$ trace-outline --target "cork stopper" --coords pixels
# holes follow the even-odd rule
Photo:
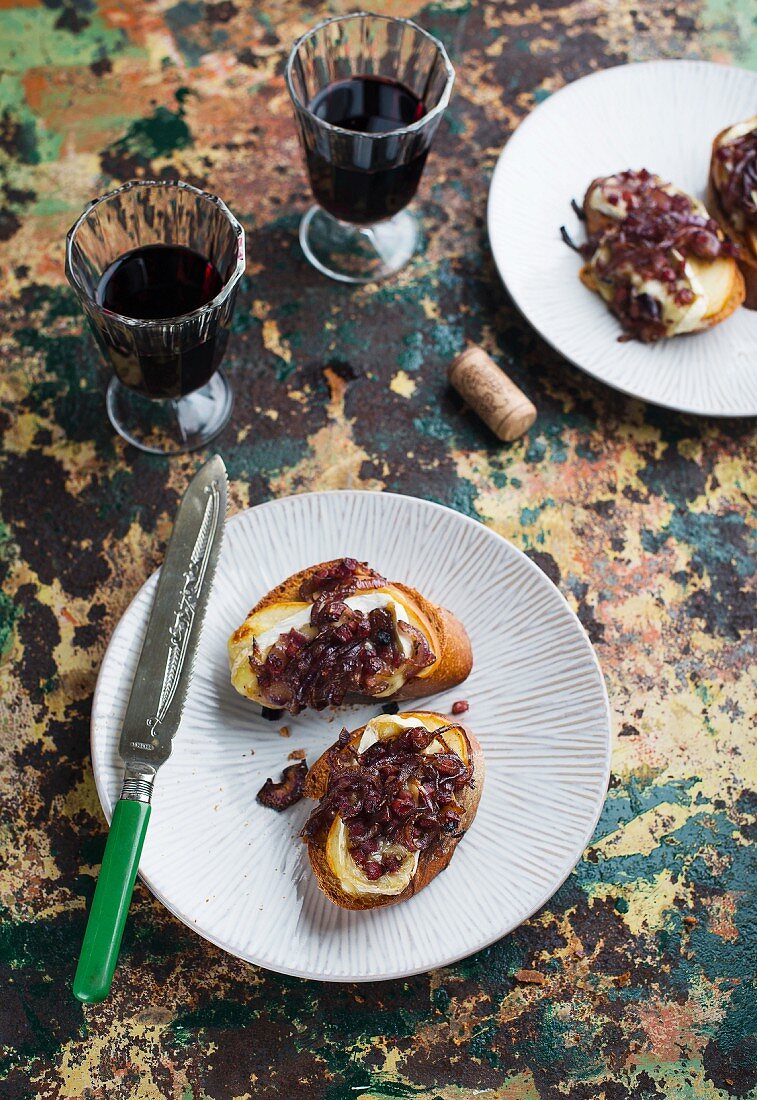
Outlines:
[[[534,405],[506,374],[480,346],[471,346],[455,358],[448,370],[449,381],[468,404],[502,441],[512,441],[524,434],[535,421],[537,413]]]

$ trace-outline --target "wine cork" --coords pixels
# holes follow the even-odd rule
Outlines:
[[[448,371],[448,380],[470,406],[502,441],[511,441],[523,435],[535,421],[537,413],[534,405],[506,374],[480,346],[471,346],[455,358]]]

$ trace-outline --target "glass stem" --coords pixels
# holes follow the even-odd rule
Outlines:
[[[183,442],[186,443],[188,438],[185,426],[182,419],[181,410],[181,401],[176,399],[171,399],[171,404],[181,436]]]
[[[370,241],[376,253],[384,263],[389,263],[391,259],[391,253],[382,247],[382,241],[381,236],[374,231],[374,227],[360,227],[360,232]]]

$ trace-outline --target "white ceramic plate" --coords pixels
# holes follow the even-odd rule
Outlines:
[[[533,111],[516,130],[501,154],[492,179],[488,208],[488,229],[496,265],[518,308],[544,339],[576,365],[615,388],[648,401],[682,411],[715,416],[757,416],[757,311],[740,310],[709,332],[667,340],[651,347],[634,341],[619,344],[620,326],[599,297],[579,283],[580,258],[562,242],[558,228],[564,224],[576,242],[584,240],[582,226],[569,205],[573,197],[580,204],[591,179],[625,169],[646,167],[703,199],[706,189],[712,138],[725,126],[751,116],[757,108],[757,73],[698,61],[655,61],[622,66],[595,73],[563,88]]]
[[[610,723],[607,697],[599,666],[584,630],[558,590],[528,558],[485,526],[439,505],[400,495],[346,491],[293,496],[252,508],[229,521],[182,723],[169,760],[159,772],[140,873],[147,885],[177,917],[212,942],[246,960],[280,972],[324,980],[364,981],[404,976],[453,962],[498,939],[543,905],[571,871],[591,836],[604,800],[609,775]],[[304,801],[281,815],[258,805],[254,797],[268,775],[278,777],[292,749],[305,748],[310,763],[336,738],[343,723],[355,729],[381,708],[358,706],[267,721],[229,686],[226,639],[262,595],[288,575],[308,565],[347,554],[369,562],[389,578],[406,581],[455,612],[467,625],[474,651],[474,670],[466,684],[426,702],[445,713],[456,698],[471,701],[467,719],[483,745],[488,771],[477,818],[446,871],[415,898],[392,907],[362,913],[339,910],[316,887],[299,833],[311,805]],[[117,751],[118,736],[158,574],[141,588],[114,633],[99,676],[92,715],[92,753],[98,792],[108,819],[120,791],[122,770]],[[283,723],[292,731],[288,739],[278,734]]]

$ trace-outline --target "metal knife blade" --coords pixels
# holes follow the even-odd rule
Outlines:
[[[170,755],[174,736],[179,726],[222,540],[227,503],[227,474],[222,458],[216,455],[202,467],[192,480],[181,502],[157,585],[153,604],[122,728],[119,751],[127,767],[122,797],[149,802],[156,771]]]

